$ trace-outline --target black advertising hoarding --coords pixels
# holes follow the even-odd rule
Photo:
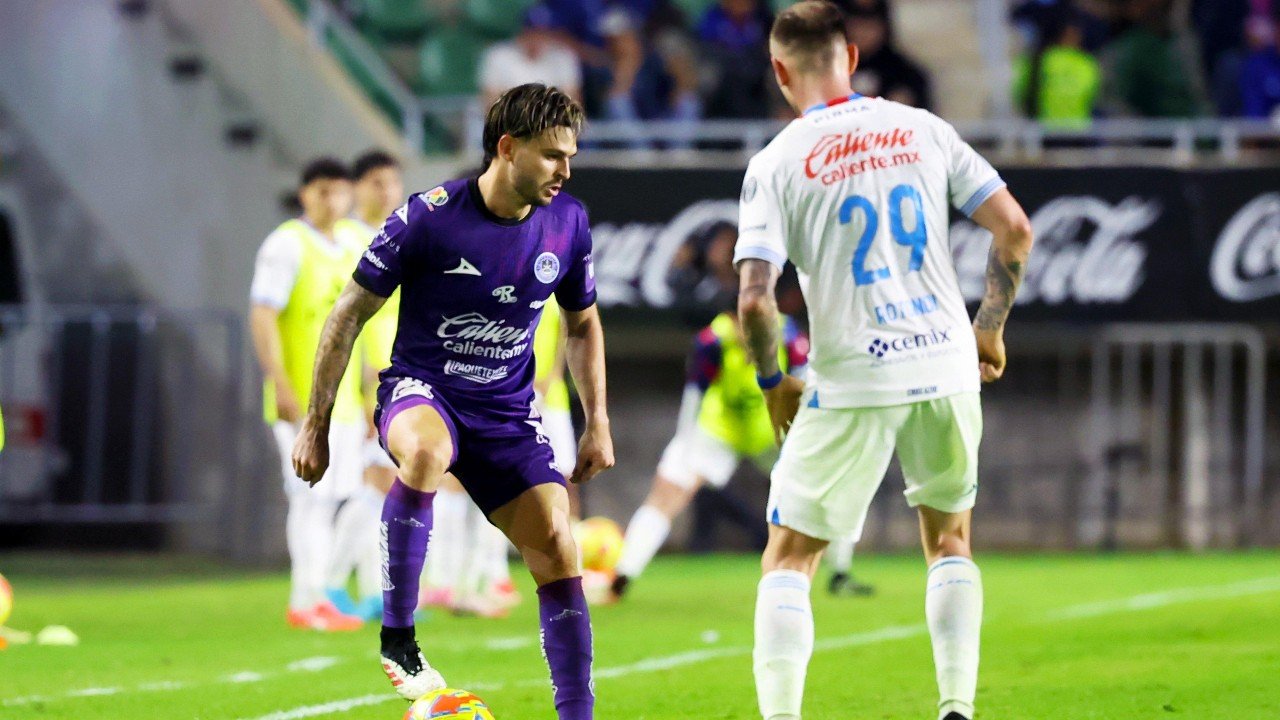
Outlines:
[[[1187,171],[1159,168],[1003,169],[1002,174],[1031,217],[1038,241],[1016,311],[1021,320],[1075,321],[1280,320],[1280,168]],[[735,222],[742,171],[682,169],[577,169],[570,190],[588,206],[596,244],[595,263],[602,306],[666,310],[697,301],[671,282],[671,269],[685,244],[696,243],[714,228]],[[975,304],[983,289],[989,234],[961,215],[954,216],[950,238],[963,293]]]
[[[1248,321],[1280,321],[1280,168],[1248,171],[1203,171],[1188,175],[1186,192],[1191,210],[1195,254],[1190,263],[1193,269],[1189,282],[1196,299],[1191,315],[1197,318]]]

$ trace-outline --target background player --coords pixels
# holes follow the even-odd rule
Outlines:
[[[309,490],[298,478],[289,459],[305,402],[309,401],[312,385],[311,372],[324,321],[347,280],[363,242],[359,233],[339,222],[350,209],[352,192],[346,168],[333,158],[320,158],[305,166],[298,191],[303,215],[284,223],[267,238],[258,253],[251,290],[250,326],[257,357],[264,377],[265,419],[272,429],[281,454],[288,509],[286,533],[291,565],[291,589],[287,617],[289,625],[320,630],[352,630],[362,625],[358,618],[342,614],[323,596],[333,547],[359,544],[355,537],[335,537],[335,515],[340,503],[357,492],[361,482],[361,446],[366,425],[362,405],[360,362],[344,365],[335,400],[329,439],[332,456],[324,485]]]
[[[686,380],[675,433],[663,453],[648,496],[629,521],[612,589],[613,600],[620,599],[662,546],[670,532],[671,522],[688,506],[703,483],[723,489],[742,461],[748,461],[767,472],[777,456],[769,416],[741,337],[735,310],[721,312],[695,336],[686,367]],[[716,239],[706,253],[709,263],[714,263],[710,276],[724,277],[725,298],[736,296],[737,278],[732,268],[734,234],[725,234]],[[782,319],[785,347],[779,350],[778,365],[801,377],[808,350],[807,340],[790,318]],[[724,243],[723,252],[717,252],[716,243]]]
[[[494,523],[516,544],[538,586],[543,647],[550,668],[556,708],[560,720],[582,720],[593,716],[591,628],[570,523],[567,493],[532,402],[533,371],[530,337],[544,304],[554,295],[566,314],[568,365],[578,388],[587,420],[572,481],[582,482],[614,464],[605,400],[603,334],[597,310],[589,228],[582,205],[561,192],[583,120],[582,108],[556,89],[530,83],[509,90],[487,112],[484,133],[486,168],[479,178],[455,180],[412,198],[392,215],[364,255],[328,321],[315,369],[316,389],[293,456],[300,476],[317,483],[326,468],[329,419],[343,372],[361,327],[398,285],[404,297],[391,367],[382,374],[377,419],[383,442],[401,469],[384,506],[381,532],[388,559],[384,567],[383,666],[402,697],[414,698],[443,685],[443,678],[425,662],[415,639],[413,614],[432,521],[431,500],[445,473],[452,472]]]
[[[939,716],[951,720],[973,718],[982,607],[981,576],[970,555],[970,516],[977,488],[977,449],[981,433],[980,382],[998,379],[1006,366],[1002,332],[1033,241],[1029,221],[994,169],[961,140],[951,126],[925,111],[852,93],[849,79],[857,63],[857,48],[846,41],[843,13],[824,0],[807,0],[780,12],[771,32],[770,49],[776,78],[789,104],[800,114],[748,166],[743,186],[737,259],[741,274],[740,314],[776,433],[785,440],[772,479],[768,513],[770,525],[756,607],[754,666],[760,712],[768,720],[799,719],[814,630],[809,595],[811,578],[828,541],[858,532],[896,446],[905,476],[907,502],[917,508],[927,563],[926,610],[940,693]],[[774,285],[786,259],[796,264],[809,309],[812,348],[809,386],[779,371]],[[971,328],[948,249],[948,201],[993,233],[986,294]]]
[[[328,575],[326,597],[343,613],[371,621],[381,615],[381,555],[378,545],[378,519],[383,500],[395,477],[395,466],[378,442],[371,420],[376,395],[377,373],[389,366],[399,307],[399,294],[397,290],[377,314],[367,322],[362,334],[365,401],[370,424],[364,447],[364,485],[339,509],[336,521],[337,535],[354,538],[354,542],[335,545]],[[395,157],[381,150],[371,150],[356,158],[351,167],[355,202],[352,215],[337,224],[361,236],[361,249],[368,245],[383,222],[404,200],[404,184],[400,163]],[[347,590],[347,583],[354,569],[359,601],[353,601]]]

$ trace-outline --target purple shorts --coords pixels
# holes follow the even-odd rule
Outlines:
[[[390,452],[386,438],[392,419],[403,410],[420,405],[429,405],[441,415],[452,437],[453,455],[449,469],[459,480],[486,517],[530,488],[545,483],[565,484],[565,479],[556,468],[552,448],[536,411],[531,408],[524,413],[482,408],[461,410],[453,406],[431,385],[413,378],[387,377],[379,385],[374,419],[382,446],[398,465],[399,461]]]

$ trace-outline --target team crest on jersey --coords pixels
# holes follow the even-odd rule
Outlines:
[[[746,203],[750,203],[756,195],[758,188],[758,183],[756,177],[750,177],[744,182],[741,193],[741,202]]]
[[[534,264],[534,273],[536,278],[541,282],[545,284],[551,283],[558,277],[560,270],[560,262],[558,256],[551,252],[544,252],[537,257]]]
[[[420,197],[427,206],[429,211],[434,211],[434,208],[442,206],[448,201],[449,195],[442,185],[434,188],[421,194]]]

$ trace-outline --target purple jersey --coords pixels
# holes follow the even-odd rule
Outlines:
[[[591,257],[592,243],[585,210],[577,200],[562,193],[518,222],[498,217],[485,206],[475,179],[458,179],[412,197],[388,218],[355,269],[354,281],[383,298],[401,287],[398,328],[389,367],[382,376],[417,378],[445,394],[454,405],[474,411],[527,417],[534,375],[532,338],[543,307],[553,293],[564,310],[580,311],[595,303],[596,293]]]

